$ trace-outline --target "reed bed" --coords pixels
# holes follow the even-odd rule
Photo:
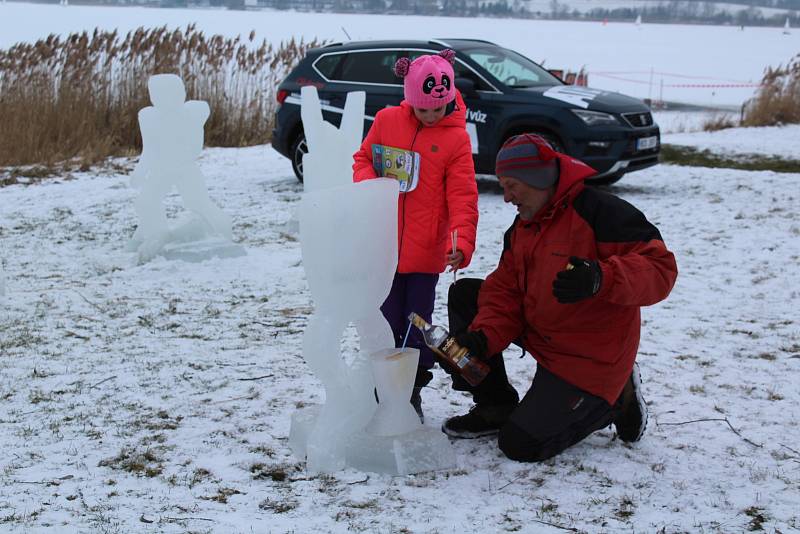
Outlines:
[[[762,84],[756,96],[746,105],[742,122],[743,126],[763,126],[793,123],[800,123],[800,53],[784,67],[768,68],[762,80]]]
[[[192,24],[182,29],[139,28],[122,36],[115,31],[95,31],[70,34],[64,38],[52,35],[33,44],[21,43],[0,52],[0,167],[36,164],[50,165],[75,160],[84,166],[114,155],[132,154],[142,149],[137,112],[150,104],[146,81],[152,74],[173,73],[183,78],[188,99],[204,100],[210,104],[211,114],[205,126],[205,141],[208,146],[244,146],[269,142],[276,103],[275,97],[277,86],[287,73],[305,54],[306,50],[321,44],[315,40],[308,42],[293,40],[274,46],[264,40],[258,43],[252,31],[247,38],[207,37]]]

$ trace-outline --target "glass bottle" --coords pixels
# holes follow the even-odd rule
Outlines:
[[[470,355],[469,351],[457,343],[445,328],[437,325],[432,325],[417,314],[413,312],[408,317],[412,324],[421,331],[425,342],[439,358],[443,360],[454,369],[472,386],[478,385],[490,371],[490,367],[479,359]]]

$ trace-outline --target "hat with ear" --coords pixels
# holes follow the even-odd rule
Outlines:
[[[407,58],[399,58],[394,67],[394,71],[397,76],[404,79],[404,99],[415,108],[428,109],[435,109],[446,105],[455,99],[454,74],[455,51],[446,48],[436,55],[424,55],[419,57],[412,62]]]

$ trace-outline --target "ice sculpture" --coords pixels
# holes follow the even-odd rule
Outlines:
[[[447,438],[436,429],[422,426],[409,402],[418,358],[418,352],[394,349],[392,331],[379,309],[390,289],[397,262],[397,181],[381,178],[354,184],[352,180],[352,156],[361,141],[364,112],[364,93],[349,93],[340,129],[324,121],[315,87],[304,87],[301,92],[303,125],[310,152],[304,156],[304,194],[298,209],[303,264],[315,307],[304,336],[303,357],[325,389],[325,405],[301,408],[293,414],[289,442],[296,456],[307,459],[307,468],[312,473],[336,471],[348,465],[362,469],[401,474],[451,466],[453,459]],[[359,334],[361,349],[349,364],[341,357],[340,342],[343,332],[351,322]],[[433,454],[423,451],[421,464],[415,460],[416,447],[432,447],[431,434],[442,452]],[[376,411],[375,382],[381,399],[381,409]],[[404,447],[403,439],[414,445]],[[440,461],[445,454],[449,462]]]
[[[143,145],[142,154],[131,176],[131,185],[141,191],[134,204],[139,224],[128,248],[137,252],[139,261],[144,262],[159,254],[174,258],[196,261],[215,256],[235,256],[244,254],[242,247],[232,244],[231,218],[212,202],[207,191],[204,178],[196,161],[203,148],[204,125],[210,113],[208,104],[203,101],[185,101],[185,90],[182,80],[175,74],[160,74],[148,78],[148,89],[153,106],[141,109],[138,116]],[[177,189],[189,214],[172,229],[168,222],[163,201],[173,187]]]
[[[343,114],[339,128],[323,120],[320,101],[315,86],[306,86],[301,89],[301,116],[304,128],[304,133],[309,151],[303,158],[303,177],[304,191],[308,193],[338,186],[352,186],[352,174],[353,156],[359,148],[362,139],[364,119],[365,92],[354,92],[348,93]],[[398,202],[394,194],[394,203]]]
[[[378,351],[372,354],[372,366],[376,392],[380,401],[376,410],[365,429],[366,433],[377,436],[397,436],[418,430],[422,425],[416,411],[408,401],[411,396],[419,358],[419,349],[411,348],[400,349],[391,348]]]

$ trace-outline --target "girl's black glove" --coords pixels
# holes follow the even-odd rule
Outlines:
[[[570,257],[567,269],[557,273],[556,278],[553,282],[553,294],[559,303],[574,303],[594,296],[599,291],[602,284],[602,271],[597,261],[574,257]]]

